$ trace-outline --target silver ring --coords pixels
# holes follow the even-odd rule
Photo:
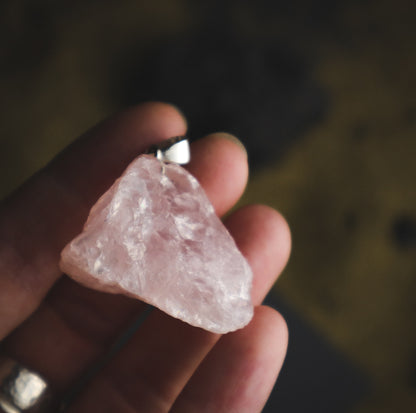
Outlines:
[[[39,374],[27,368],[11,358],[0,356],[0,412],[11,413],[40,413],[49,412],[51,407],[52,395],[50,388],[46,380]]]

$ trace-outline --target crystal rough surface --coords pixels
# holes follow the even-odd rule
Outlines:
[[[132,162],[124,173],[98,201],[92,208],[82,233],[65,247],[61,255],[61,269],[75,280],[91,288],[113,293],[121,293],[138,298],[157,307],[172,316],[198,327],[217,333],[224,333],[244,327],[252,319],[253,311],[250,295],[252,280],[252,272],[247,262],[235,245],[234,241],[215,213],[214,209],[197,180],[182,167],[172,164],[162,164],[152,156],[142,155]]]

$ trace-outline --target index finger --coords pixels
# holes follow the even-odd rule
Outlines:
[[[130,109],[100,124],[78,140],[4,202],[0,209],[0,340],[32,313],[61,273],[58,267],[59,254],[66,242],[80,231],[89,209],[100,194],[104,192],[132,159],[151,145],[173,136],[182,135],[186,133],[186,122],[182,115],[172,106],[160,103],[148,103]]]

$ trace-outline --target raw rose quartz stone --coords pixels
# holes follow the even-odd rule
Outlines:
[[[66,246],[62,252],[60,266],[63,271],[77,281],[91,288],[112,293],[120,293],[138,298],[159,308],[167,313],[192,325],[217,333],[226,333],[243,327],[252,319],[253,311],[250,295],[252,280],[252,272],[247,262],[237,248],[232,238],[215,213],[213,207],[195,178],[180,166],[173,164],[164,164],[149,155],[142,155],[132,162],[124,173],[98,201],[92,208],[82,233]]]

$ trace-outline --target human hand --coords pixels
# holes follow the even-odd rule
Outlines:
[[[174,108],[166,104],[150,103],[129,110],[102,123],[77,141],[3,203],[0,212],[0,338],[3,352],[47,378],[57,398],[61,397],[87,368],[104,354],[114,341],[145,307],[144,303],[124,296],[107,294],[85,288],[61,274],[58,265],[60,251],[67,242],[79,233],[91,206],[122,172],[130,161],[154,143],[186,132],[186,122]],[[276,311],[260,304],[288,259],[290,248],[290,234],[284,219],[272,209],[262,206],[246,206],[225,218],[225,224],[252,268],[254,275],[252,297],[255,308],[254,319],[243,329],[221,336],[188,325],[156,309],[151,313],[124,348],[95,376],[69,408],[69,412],[237,412],[259,412],[264,406],[283,362],[287,344],[287,330],[284,320]],[[192,162],[186,167],[198,179],[219,215],[224,215],[241,196],[247,181],[248,169],[245,151],[228,135],[216,133],[192,144]]]

